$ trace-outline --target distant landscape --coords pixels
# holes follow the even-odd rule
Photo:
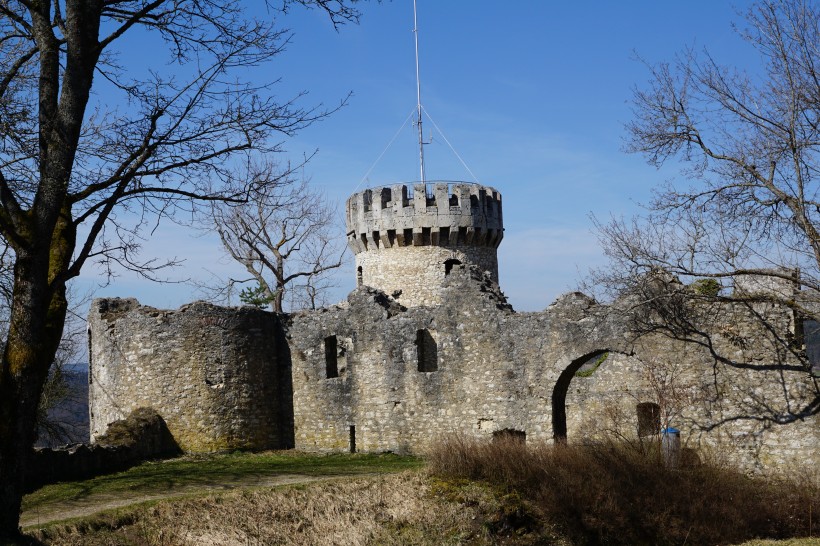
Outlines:
[[[88,443],[89,439],[88,377],[88,363],[76,363],[62,371],[67,384],[68,392],[66,397],[57,402],[55,406],[48,411],[48,420],[57,427],[45,431],[41,427],[35,447],[58,447],[66,444],[79,443]]]

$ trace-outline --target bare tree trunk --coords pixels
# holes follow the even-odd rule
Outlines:
[[[8,340],[4,349],[2,373],[0,377],[0,485],[0,543],[12,543],[19,539],[19,517],[27,462],[36,434],[35,422],[41,391],[58,346],[67,307],[64,288],[60,288],[57,294],[52,295],[47,282],[48,272],[48,253],[40,252],[38,257],[19,255],[15,269],[15,294]]]
[[[276,257],[276,268],[275,275],[277,287],[276,288],[274,304],[274,311],[281,313],[283,312],[283,303],[285,288],[284,258],[280,255]]]

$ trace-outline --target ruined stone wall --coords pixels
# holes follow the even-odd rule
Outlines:
[[[659,332],[636,336],[622,313],[631,303],[602,306],[580,293],[566,294],[541,313],[513,313],[494,281],[476,267],[456,266],[441,282],[441,306],[407,308],[384,293],[365,286],[357,288],[344,304],[291,316],[287,325],[287,343],[282,342],[283,327],[278,316],[252,309],[222,309],[199,302],[172,312],[140,307],[135,300],[102,300],[95,302],[90,319],[92,433],[100,434],[108,423],[140,405],[156,408],[183,449],[196,451],[236,447],[287,447],[323,451],[388,451],[420,453],[437,440],[454,433],[490,439],[498,431],[513,430],[525,433],[527,441],[552,441],[557,436],[573,443],[593,437],[638,439],[638,404],[657,404],[664,414],[663,424],[680,429],[684,444],[710,456],[724,456],[749,469],[763,470],[801,464],[819,464],[820,427],[816,416],[794,414],[795,409],[817,396],[818,383],[795,359],[801,349],[773,337],[795,327],[792,313],[767,304],[695,306],[695,319],[709,335],[708,344],[683,343]],[[761,327],[755,316],[768,316],[772,330]],[[656,429],[644,441],[658,441]],[[606,354],[599,367],[590,368]]]
[[[252,308],[222,308],[199,301],[174,311],[164,311],[142,306],[134,299],[104,299],[93,301],[89,317],[90,375],[89,397],[92,441],[105,432],[109,423],[122,419],[138,407],[152,407],[162,416],[180,447],[187,451],[206,451],[240,448],[286,448],[292,445],[292,395],[288,353],[279,316]]]
[[[718,352],[745,364],[773,365],[773,370],[737,368],[716,361],[707,350],[660,335],[647,335],[635,340],[612,309],[597,305],[581,294],[567,294],[542,313],[514,313],[507,309],[487,279],[477,283],[474,272],[459,267],[444,282],[442,307],[403,310],[382,293],[362,287],[349,296],[349,306],[294,317],[291,333],[294,381],[295,444],[299,449],[333,451],[344,450],[422,452],[432,442],[451,433],[490,438],[496,432],[509,429],[525,432],[527,441],[552,441],[556,433],[556,411],[566,412],[565,436],[571,442],[597,437],[638,439],[637,404],[657,404],[663,408],[663,425],[680,429],[685,444],[713,457],[724,457],[749,469],[761,470],[819,461],[815,448],[820,442],[817,417],[808,417],[783,425],[773,424],[816,394],[817,385],[802,371],[782,371],[789,355],[778,355],[746,307],[704,311],[715,319],[713,341]],[[420,330],[428,333],[436,345],[436,371],[421,371],[419,364]],[[343,364],[328,378],[324,340],[336,336],[336,359]],[[607,352],[607,359],[587,377],[577,375],[584,363]],[[770,318],[791,324],[789,311]],[[655,432],[644,441],[658,441]],[[767,423],[757,419],[762,416],[773,418]]]
[[[495,432],[508,429],[526,432],[528,440],[552,440],[551,402],[554,385],[569,361],[600,348],[610,340],[608,324],[599,322],[599,337],[586,335],[585,298],[569,297],[547,313],[512,314],[489,281],[469,278],[476,271],[459,267],[445,282],[446,306],[402,311],[382,294],[363,287],[351,294],[349,307],[294,317],[291,336],[294,377],[294,410],[296,447],[301,449],[336,450],[351,448],[351,427],[355,427],[355,449],[369,451],[423,452],[431,443],[451,433],[489,437]],[[344,341],[345,368],[335,377],[328,377],[322,344],[330,335]],[[419,371],[419,331],[427,331],[436,344],[437,370]]]

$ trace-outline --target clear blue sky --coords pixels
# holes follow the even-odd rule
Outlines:
[[[721,63],[753,67],[753,51],[732,29],[732,21],[743,24],[736,11],[746,6],[717,0],[609,2],[419,0],[419,27],[423,105],[481,183],[497,188],[503,195],[505,237],[499,250],[500,284],[517,310],[541,310],[562,293],[572,289],[589,268],[605,263],[588,216],[632,216],[656,184],[677,176],[674,169],[656,171],[640,157],[622,153],[623,123],[629,121],[631,89],[648,81],[648,69],[635,59],[636,53],[651,62],[670,60],[686,46],[707,47]],[[363,4],[361,24],[342,27],[338,33],[320,12],[294,8],[283,21],[295,34],[286,51],[266,68],[250,76],[259,81],[283,80],[279,87],[284,98],[306,89],[305,106],[322,103],[331,107],[352,91],[347,107],[287,142],[284,160],[319,150],[304,172],[338,204],[341,223],[345,197],[361,187],[419,179],[414,128],[408,123],[390,149],[363,182],[363,177],[416,105],[411,0]],[[144,246],[143,257],[172,255],[186,260],[184,268],[168,273],[168,278],[208,280],[211,271],[223,276],[242,273],[223,256],[218,241],[172,224],[162,226]],[[95,296],[132,296],[149,305],[169,309],[199,297],[195,287],[186,284],[158,285],[124,273],[108,286],[97,290]],[[426,151],[428,179],[473,180],[436,132]],[[341,300],[355,285],[351,264],[340,272],[336,300]],[[84,288],[94,285],[96,271],[88,267],[79,284]]]

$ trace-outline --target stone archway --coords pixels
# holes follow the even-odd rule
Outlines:
[[[587,353],[575,359],[562,371],[555,384],[551,398],[553,438],[555,442],[567,442],[567,435],[566,397],[571,382],[576,373],[581,367],[592,359],[597,358],[606,353],[610,352],[609,349],[598,349]]]

